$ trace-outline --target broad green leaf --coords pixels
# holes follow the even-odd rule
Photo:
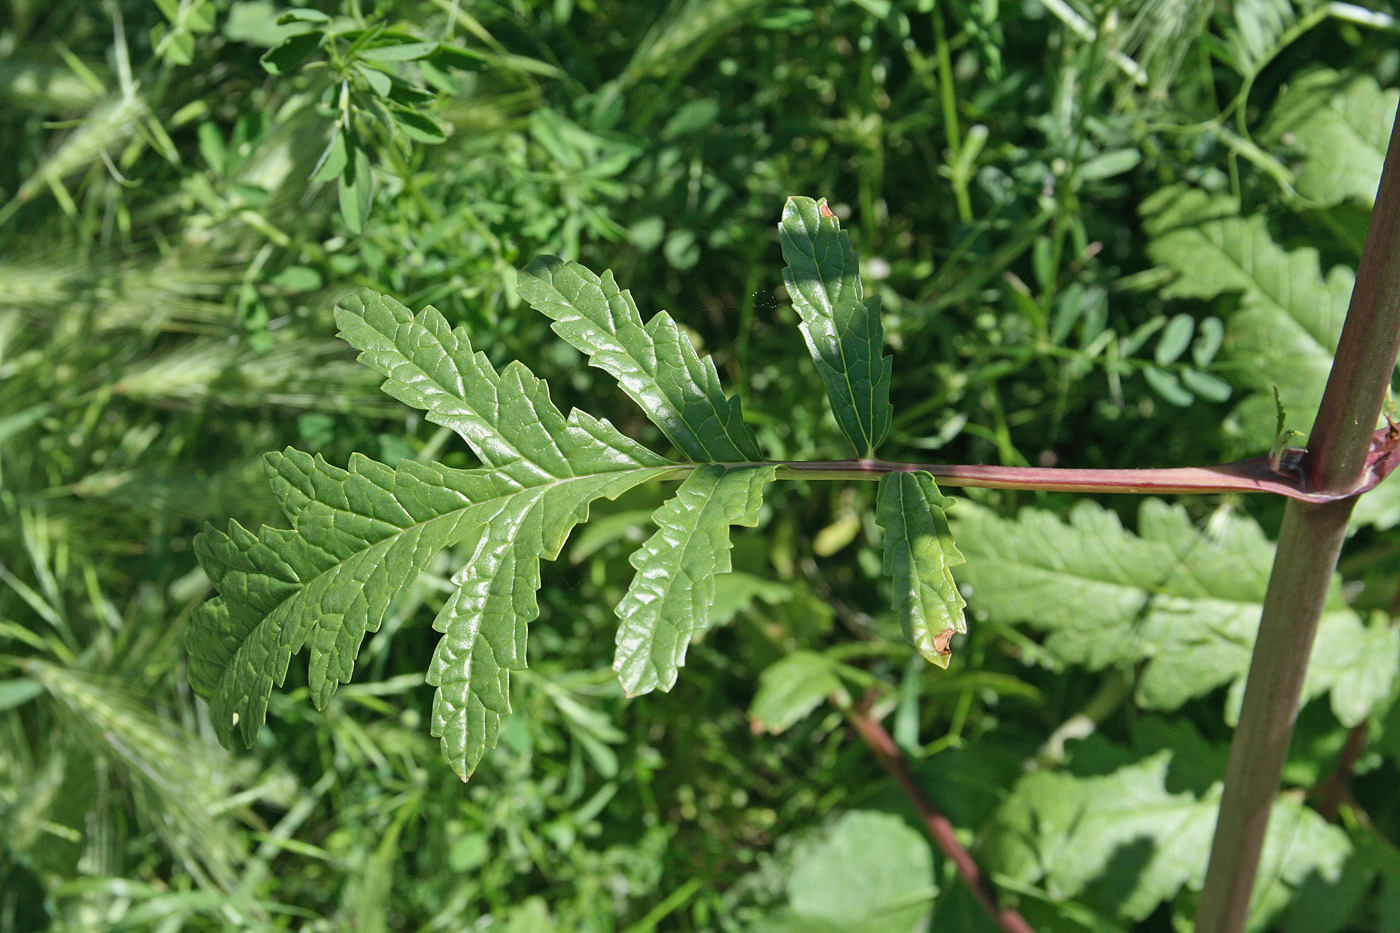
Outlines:
[[[1132,923],[1144,920],[1160,904],[1201,886],[1219,807],[1219,784],[1200,796],[1190,792],[1172,793],[1167,788],[1173,752],[1163,751],[1100,776],[1080,777],[1060,771],[1039,770],[1020,779],[1003,805],[983,850],[989,868],[1021,883],[1041,887],[1052,900],[1074,900],[1111,918]],[[1290,795],[1277,798],[1266,835],[1257,888],[1252,898],[1250,929],[1260,929],[1291,898],[1291,892],[1313,872],[1335,880],[1352,849],[1344,830],[1331,825]]]
[[[644,326],[629,291],[619,289],[611,272],[606,270],[601,278],[577,263],[567,263],[553,256],[539,257],[521,272],[518,291],[533,307],[555,321],[551,328],[572,346],[589,356],[590,363],[614,376],[625,391],[688,459],[696,461],[758,461],[763,459],[751,430],[744,424],[739,400],[725,398],[713,360],[701,357],[668,314],[659,312]]]
[[[669,690],[674,684],[691,638],[709,627],[715,592],[715,575],[731,570],[729,526],[757,524],[764,487],[775,478],[776,464],[731,466],[703,465],[694,470],[671,499],[652,515],[658,530],[630,559],[638,573],[616,611],[620,621],[614,667],[627,694],[636,695],[658,689]]]
[[[852,811],[841,816],[828,830],[804,840],[794,850],[787,885],[788,907],[756,923],[753,928],[762,933],[836,933],[886,933],[890,931],[920,931],[927,928],[934,901],[939,892],[934,874],[932,854],[927,840],[898,816],[872,811]]]
[[[1400,89],[1382,90],[1372,76],[1346,75],[1322,68],[1294,80],[1283,90],[1271,113],[1266,138],[1272,145],[1295,145],[1303,154],[1294,185],[1299,193],[1326,206],[1350,199],[1369,205],[1374,202],[1393,120],[1400,97]]]
[[[888,433],[892,410],[889,397],[892,361],[882,353],[883,336],[879,297],[864,298],[856,253],[824,200],[794,197],[787,200],[778,232],[786,267],[783,280],[802,322],[801,330],[825,385],[836,421],[860,458],[870,458]]]
[[[765,669],[760,675],[758,688],[748,713],[755,730],[763,730],[776,734],[786,730],[824,703],[829,695],[845,691],[839,675],[841,663],[826,655],[801,650],[791,652]]]
[[[945,512],[957,500],[942,495],[931,475],[924,471],[910,473],[888,473],[880,479],[876,521],[885,530],[883,569],[893,579],[894,605],[906,637],[926,659],[945,669],[949,662],[948,639],[952,630],[965,633],[964,604],[950,569],[965,560],[954,543]]]
[[[716,591],[710,607],[710,621],[713,626],[728,624],[741,611],[752,606],[756,600],[771,606],[789,602],[793,599],[795,592],[791,585],[742,572],[729,572],[716,577]]]
[[[968,503],[958,511],[957,535],[968,564],[959,574],[971,587],[975,606],[1008,623],[1023,623],[1048,633],[1045,646],[1057,659],[1094,669],[1143,667],[1137,682],[1137,700],[1143,707],[1169,710],[1225,684],[1232,689],[1227,715],[1232,719],[1239,704],[1273,558],[1273,547],[1253,520],[1220,511],[1203,532],[1194,527],[1185,510],[1149,498],[1140,509],[1138,535],[1124,530],[1115,514],[1087,500],[1074,506],[1067,524],[1049,512],[1027,509],[1013,522]],[[1400,653],[1400,634],[1374,621],[1369,626],[1344,603],[1335,579],[1324,610],[1304,690],[1305,699],[1329,692],[1332,712],[1347,727],[1361,722],[1394,685]]]
[[[588,503],[674,471],[675,465],[627,439],[608,423],[574,410],[567,419],[553,405],[544,384],[518,363],[497,373],[460,330],[452,331],[431,307],[416,316],[393,300],[366,291],[336,312],[345,339],[361,351],[361,360],[386,376],[385,391],[426,411],[429,419],[456,429],[488,466],[464,471],[406,460],[395,469],[355,455],[345,471],[296,450],[268,456],[266,469],[291,529],[264,528],[256,535],[231,522],[227,533],[207,529],[195,546],[220,596],[198,609],[190,635],[191,681],[211,702],[216,730],[228,742],[235,728],[250,743],[265,715],[269,692],[283,681],[292,653],[310,647],[309,680],[313,701],[324,707],[339,683],[348,681],[364,633],[377,629],[391,600],[418,576],[439,549],[463,543],[471,557],[434,625],[445,634],[429,675],[439,690],[434,709],[434,732],[443,736],[445,755],[465,777],[494,739],[499,716],[507,710],[507,671],[524,666],[524,626],[537,615],[538,560],[556,557],[571,527],[587,518]]]
[[[1164,298],[1211,298],[1233,293],[1241,294],[1240,308],[1228,320],[1225,342],[1233,381],[1268,396],[1268,411],[1272,413],[1272,386],[1277,385],[1292,416],[1300,426],[1310,426],[1321,398],[1355,279],[1350,270],[1335,268],[1323,278],[1316,249],[1285,250],[1274,243],[1261,216],[1239,217],[1235,201],[1186,188],[1167,188],[1150,197],[1143,205],[1144,223],[1151,238],[1147,249],[1153,260],[1174,270],[1179,277],[1162,291]]]

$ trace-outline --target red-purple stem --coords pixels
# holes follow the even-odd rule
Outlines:
[[[943,485],[1091,493],[1146,493],[1150,494],[1250,492],[1273,493],[1304,502],[1323,503],[1357,495],[1374,487],[1400,463],[1400,427],[1393,425],[1375,431],[1360,482],[1347,489],[1324,492],[1312,491],[1300,463],[1304,451],[1290,447],[1277,462],[1265,456],[1209,467],[1129,469],[1080,469],[903,463],[879,460],[813,461],[783,461],[779,476],[789,478],[876,480],[885,473],[926,471]]]
[[[896,781],[916,812],[927,833],[954,865],[961,879],[994,922],[1007,933],[1034,933],[1033,929],[1016,910],[998,905],[998,893],[966,848],[958,841],[954,826],[936,807],[914,775],[898,746],[876,718],[869,713],[867,700],[847,712],[848,720],[876,757]]]

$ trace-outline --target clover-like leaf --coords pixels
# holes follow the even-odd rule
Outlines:
[[[1236,202],[1190,188],[1164,188],[1143,203],[1144,224],[1151,238],[1147,249],[1154,260],[1179,274],[1161,293],[1167,298],[1213,298],[1226,293],[1241,293],[1240,307],[1228,320],[1225,341],[1233,380],[1267,396],[1277,384],[1291,413],[1302,424],[1311,426],[1329,371],[1354,282],[1354,274],[1340,266],[1322,274],[1317,251],[1309,247],[1286,250],[1274,242],[1262,216],[1241,217]]]
[[[865,298],[856,253],[824,199],[788,198],[778,232],[785,261],[784,282],[802,322],[801,330],[824,383],[838,425],[861,458],[871,457],[888,432],[892,410],[889,400],[892,360],[882,354],[883,335],[879,297]]]
[[[950,570],[965,560],[955,545],[944,511],[957,500],[942,495],[931,475],[924,471],[885,474],[879,484],[876,522],[885,530],[883,571],[893,579],[895,608],[907,638],[927,660],[946,669],[951,652],[948,644],[953,632],[965,633],[964,602]]]

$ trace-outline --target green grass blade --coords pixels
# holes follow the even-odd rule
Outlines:
[[[775,478],[776,465],[739,466],[708,465],[698,468],[681,486],[676,495],[652,515],[659,529],[630,559],[638,573],[616,611],[620,621],[614,667],[627,694],[634,695],[673,687],[691,638],[708,627],[715,589],[715,575],[731,571],[729,529],[731,525],[756,526],[764,487]]]
[[[517,291],[537,310],[554,320],[552,327],[567,343],[589,356],[590,364],[609,373],[685,456],[694,461],[757,461],[763,459],[752,432],[744,423],[739,400],[725,398],[713,360],[701,357],[667,313],[660,312],[644,325],[629,291],[619,289],[611,272],[605,271],[601,278],[579,264],[542,255],[522,271]]]
[[[893,579],[895,607],[906,636],[926,659],[946,669],[949,656],[948,641],[953,631],[965,633],[964,604],[950,570],[965,560],[955,545],[944,512],[957,500],[942,495],[930,473],[887,473],[878,484],[877,523],[885,530],[883,571]]]
[[[865,300],[856,257],[848,236],[823,201],[794,197],[788,199],[778,231],[786,265],[784,280],[793,303],[802,320],[801,330],[824,383],[838,424],[859,457],[871,457],[887,434],[892,413],[890,401],[891,359],[881,355],[883,334],[878,296]]]

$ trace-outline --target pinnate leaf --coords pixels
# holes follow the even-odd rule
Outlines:
[[[365,289],[335,309],[341,335],[384,380],[383,390],[457,433],[483,462],[479,469],[458,469],[406,460],[395,468],[355,454],[344,470],[295,449],[267,456],[267,473],[290,528],[206,530],[195,542],[198,555],[219,595],[197,609],[188,639],[191,683],[209,701],[220,739],[252,741],[265,717],[271,689],[284,681],[292,655],[306,648],[312,700],[322,708],[350,677],[364,636],[378,628],[391,602],[447,547],[465,557],[433,626],[442,634],[426,678],[436,688],[431,727],[452,767],[465,779],[498,739],[501,717],[510,712],[510,672],[525,667],[527,625],[539,615],[540,559],[555,559],[596,498],[613,497],[652,479],[685,477],[676,495],[651,515],[658,529],[631,558],[637,573],[620,605],[615,670],[631,695],[673,686],[691,639],[757,596],[769,601],[791,598],[790,589],[745,578],[725,588],[716,581],[730,570],[730,526],[757,524],[764,491],[780,467],[764,461],[737,402],[724,396],[716,371],[663,312],[644,325],[629,294],[579,265],[543,256],[524,271],[520,293],[554,321],[555,332],[613,376],[692,462],[674,463],[621,434],[611,423],[576,410],[566,416],[551,402],[546,385],[519,362],[497,369],[431,306],[416,314],[393,299]],[[863,299],[853,251],[823,203],[794,198],[782,225],[789,284],[805,320],[803,327],[847,435],[869,456],[889,428],[889,360],[882,356],[878,301]],[[889,477],[881,486],[881,522],[887,530],[886,568],[894,576],[905,629],[924,654],[942,663],[952,631],[963,631],[962,604],[948,568],[961,561],[942,512],[949,504],[926,473]]]
[[[198,610],[189,640],[193,685],[211,700],[216,728],[227,742],[235,726],[249,743],[263,720],[271,687],[283,681],[291,655],[307,645],[312,699],[323,707],[339,683],[348,681],[363,635],[377,628],[391,599],[416,578],[439,549],[467,541],[471,556],[435,625],[445,634],[429,675],[439,687],[433,730],[443,736],[445,755],[465,777],[494,737],[497,718],[506,710],[507,671],[524,665],[524,626],[537,615],[538,560],[556,557],[571,527],[587,517],[588,503],[674,471],[676,466],[625,437],[608,423],[574,410],[567,419],[554,407],[543,384],[518,362],[497,373],[460,330],[453,331],[431,307],[414,316],[395,301],[366,291],[336,312],[345,339],[361,350],[361,360],[386,376],[385,391],[426,411],[429,419],[455,428],[488,466],[465,471],[405,460],[395,469],[355,455],[345,471],[296,450],[268,456],[268,475],[292,527],[250,533],[233,522],[226,533],[208,529],[195,542],[202,561],[220,596]]]
[[[930,473],[920,471],[885,474],[879,484],[876,522],[885,530],[883,569],[893,580],[895,608],[907,638],[926,659],[943,668],[948,667],[950,630],[965,633],[964,602],[950,570],[965,559],[955,546],[945,512],[956,500],[942,495]]]
[[[518,291],[537,310],[554,320],[553,330],[574,348],[589,355],[590,363],[614,376],[622,387],[686,457],[695,461],[755,461],[763,459],[751,430],[744,423],[739,401],[725,398],[713,360],[701,357],[668,314],[660,312],[644,325],[629,292],[619,289],[611,272],[598,276],[579,264],[544,255],[533,261],[521,274]]]
[[[615,609],[620,621],[614,667],[627,694],[634,695],[673,687],[691,638],[708,627],[715,591],[715,575],[731,570],[729,530],[731,525],[754,526],[758,520],[764,487],[775,478],[776,464],[756,465],[699,465],[673,497],[652,515],[658,529],[630,559],[637,572],[627,593]]]
[[[969,503],[958,510],[958,540],[968,562],[960,574],[971,587],[975,605],[1006,622],[1021,622],[1048,633],[1045,646],[1057,659],[1094,669],[1144,666],[1137,682],[1137,700],[1143,707],[1169,710],[1222,685],[1230,685],[1229,718],[1238,710],[1273,557],[1273,547],[1252,519],[1220,512],[1205,531],[1196,530],[1184,509],[1150,498],[1140,507],[1138,535],[1125,530],[1114,513],[1086,500],[1075,505],[1067,523],[1048,512],[1028,509],[1011,521]],[[1328,692],[1333,712],[1344,726],[1356,725],[1390,694],[1400,659],[1400,636],[1378,621],[1367,624],[1345,604],[1335,580],[1324,610],[1304,690],[1305,699]]]
[[[888,432],[892,410],[889,398],[892,360],[882,354],[883,335],[879,297],[864,298],[857,258],[848,238],[824,200],[789,197],[778,229],[785,263],[784,282],[802,322],[801,330],[824,383],[838,425],[860,457],[871,457]]]

